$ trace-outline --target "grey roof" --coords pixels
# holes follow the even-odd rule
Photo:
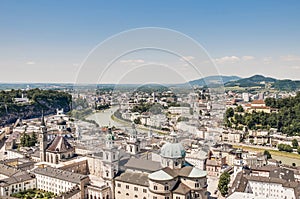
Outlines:
[[[153,172],[158,170],[162,168],[160,162],[156,162],[151,160],[142,159],[138,159],[132,158],[128,160],[128,161],[124,166],[129,169],[134,169],[147,172]]]
[[[130,183],[143,186],[149,186],[148,178],[148,174],[142,173],[127,172],[129,171],[122,173],[121,175],[115,178],[115,181],[118,181]]]
[[[179,194],[184,195],[191,191],[191,189],[189,187],[182,183],[178,183],[175,187],[173,191],[171,192]]]
[[[3,187],[14,184],[30,180],[35,178],[36,177],[32,174],[26,173],[25,174],[13,176],[13,177],[8,178],[0,180],[0,186]]]
[[[6,165],[4,164],[0,164],[0,174],[10,177],[19,172],[21,171],[17,169]]]
[[[63,170],[51,167],[46,167],[44,168],[36,168],[33,172],[33,173],[43,175],[54,178],[70,182],[78,184],[80,184],[80,183],[83,179],[88,178],[88,176]]]
[[[294,171],[289,169],[284,168],[280,168],[280,167],[276,169],[270,171],[269,176],[270,177],[275,178],[279,178],[289,181],[295,181],[294,175]]]
[[[152,172],[149,176],[149,179],[159,181],[166,181],[173,180],[174,177],[163,170],[158,170],[160,171],[157,171],[153,173]]]
[[[205,177],[207,176],[207,172],[192,166],[186,166],[180,169],[172,169],[168,167],[166,167],[149,175],[149,179],[156,181],[166,181],[171,180],[179,176],[190,178],[200,178]]]
[[[191,178],[200,178],[205,177],[207,176],[207,172],[203,170],[199,169],[195,167],[189,166],[187,166],[180,169],[180,176]]]
[[[79,193],[80,192],[81,192],[79,187],[76,185],[76,186],[66,192],[55,198],[55,199],[59,199],[70,198],[75,195]]]

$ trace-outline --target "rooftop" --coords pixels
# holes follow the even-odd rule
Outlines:
[[[55,168],[51,167],[46,167],[44,168],[36,168],[33,172],[36,174],[38,174],[62,180],[78,184],[80,184],[80,183],[83,179],[88,178],[88,176],[71,172]]]
[[[124,166],[127,168],[131,169],[135,169],[148,172],[153,172],[158,170],[162,168],[160,162],[156,162],[151,160],[141,159],[132,158],[128,160],[128,161]]]
[[[0,186],[3,187],[14,184],[30,180],[35,178],[35,176],[33,174],[25,173],[21,175],[18,175],[14,176],[4,179],[0,180]]]
[[[127,182],[138,185],[145,186],[149,186],[148,178],[148,174],[142,173],[138,173],[130,172],[126,171],[128,172],[123,173],[119,176],[115,178],[116,181]]]
[[[74,149],[64,136],[56,136],[50,143],[48,147],[47,146],[47,151],[52,152],[61,152],[61,153],[70,151]]]

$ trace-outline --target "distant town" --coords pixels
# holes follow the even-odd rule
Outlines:
[[[244,79],[233,77],[234,79],[222,77],[222,81],[217,84],[214,78],[206,78],[205,85],[199,81],[194,81],[188,90],[182,86],[162,86],[152,85],[139,87],[134,85],[118,88],[111,86],[98,86],[94,89],[81,87],[77,88],[63,85],[40,88],[25,85],[21,85],[16,89],[6,88],[1,91],[0,117],[1,127],[0,138],[1,142],[0,161],[0,198],[67,198],[108,199],[116,198],[167,199],[222,198],[234,199],[239,198],[284,198],[295,199],[300,197],[300,97],[298,81],[283,81],[261,76],[254,76]],[[220,92],[219,86],[224,83]]]

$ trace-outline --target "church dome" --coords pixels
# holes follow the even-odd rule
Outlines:
[[[186,152],[182,144],[180,143],[165,143],[161,149],[161,153],[159,154],[163,157],[167,158],[171,158],[175,159],[176,158],[184,158],[186,154]]]

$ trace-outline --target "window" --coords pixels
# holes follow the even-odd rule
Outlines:
[[[147,193],[147,189],[143,189],[143,193]]]
[[[199,183],[195,183],[195,188],[199,188],[200,186],[200,184]]]
[[[135,194],[135,198],[138,198],[137,194],[136,196]]]
[[[119,183],[117,183],[117,187],[121,187],[121,184]]]
[[[165,199],[169,199],[169,196],[166,196]]]
[[[167,185],[165,185],[164,190],[167,191],[169,190],[169,186]]]
[[[126,196],[129,196],[129,193],[126,193]]]
[[[153,199],[157,199],[157,197],[155,196],[153,196]]]
[[[126,189],[129,189],[129,185],[126,185]]]
[[[154,190],[157,190],[157,186],[155,184],[154,186]]]
[[[176,196],[176,199],[180,199],[180,197],[178,196]]]
[[[138,191],[138,187],[134,187],[134,191]]]

